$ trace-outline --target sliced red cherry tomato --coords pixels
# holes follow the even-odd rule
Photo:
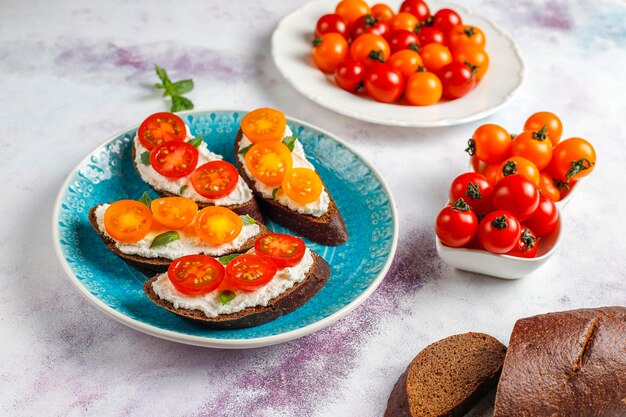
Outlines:
[[[427,45],[431,43],[435,43],[444,44],[445,42],[445,37],[444,33],[440,30],[433,27],[426,26],[421,28],[417,32],[419,43],[422,47]]]
[[[275,263],[267,257],[254,254],[244,254],[233,259],[226,267],[226,275],[228,280],[239,289],[246,291],[253,291],[269,283],[276,274],[278,269]]]
[[[389,35],[387,39],[390,48],[392,53],[394,53],[406,49],[410,49],[419,52],[419,43],[418,36],[412,31],[401,29],[393,30]]]
[[[169,178],[179,178],[187,176],[194,171],[198,162],[198,150],[192,145],[186,142],[170,141],[157,146],[153,148],[150,154],[150,165],[160,174]]]
[[[457,99],[469,93],[474,87],[476,83],[476,79],[473,71],[467,64],[454,61],[440,69],[440,77],[443,88],[443,97],[450,99]]]
[[[370,33],[384,37],[388,36],[390,32],[390,28],[389,23],[383,20],[379,20],[370,14],[367,14],[360,17],[355,21],[351,27],[350,33],[353,40],[366,33]]]
[[[553,231],[557,225],[559,216],[557,208],[553,201],[541,195],[538,207],[528,219],[524,221],[524,224],[532,229],[538,237],[544,237]]]
[[[152,200],[151,205],[151,210],[156,221],[171,230],[179,230],[184,228],[193,221],[198,211],[198,206],[194,201],[188,198],[180,197],[166,197]]]
[[[199,194],[209,199],[216,199],[224,197],[230,194],[235,188],[238,182],[239,175],[237,170],[231,163],[219,160],[211,161],[198,167],[190,176],[191,182],[194,189]]]
[[[494,208],[500,210],[506,210],[515,216],[518,220],[523,221],[529,218],[535,211],[539,205],[540,195],[536,185],[522,175],[511,175],[503,178],[496,184],[493,190],[493,199],[492,203]]]
[[[374,99],[381,102],[390,103],[397,101],[403,93],[405,81],[401,73],[396,69],[390,65],[381,63],[373,66],[367,70],[365,80],[365,89],[368,95]]]
[[[456,25],[461,25],[462,21],[459,15],[455,11],[450,9],[444,8],[437,11],[433,17],[433,26],[441,31],[446,34],[450,32]]]
[[[259,238],[255,242],[255,250],[256,254],[270,258],[276,265],[280,269],[297,265],[301,261],[305,254],[306,246],[303,240],[297,237],[291,235],[274,233],[270,233]]]
[[[453,205],[449,205],[440,211],[437,217],[435,225],[436,235],[444,245],[452,247],[462,247],[467,245],[473,240],[476,235],[478,225],[478,221],[476,216],[464,199],[460,197]]]
[[[514,249],[518,242],[521,234],[521,227],[519,221],[509,212],[502,210],[496,210],[486,215],[479,224],[478,229],[478,239],[483,248],[490,252],[500,254],[507,253]]]
[[[507,255],[526,258],[533,258],[536,256],[538,248],[538,238],[529,227],[522,226],[522,231],[517,246],[511,251],[507,253]]]
[[[320,37],[327,33],[337,33],[347,39],[349,35],[348,25],[339,15],[335,14],[325,14],[318,20],[315,31],[315,37]]]
[[[428,5],[422,0],[405,0],[400,7],[400,12],[405,12],[410,13],[416,17],[420,22],[425,22],[430,16],[430,11]]]
[[[225,270],[222,264],[213,258],[205,255],[188,255],[177,259],[172,262],[168,269],[168,277],[176,289],[181,293],[194,296],[206,294],[218,288],[225,275]]]
[[[338,64],[335,74],[335,81],[338,86],[343,89],[350,92],[355,93],[359,91],[363,87],[363,83],[365,75],[365,68],[363,64],[358,61],[351,59],[346,59]]]
[[[104,224],[106,232],[117,241],[127,243],[134,243],[144,238],[150,231],[153,217],[149,209],[145,204],[132,200],[121,200],[111,204],[106,210],[104,214]]]
[[[493,189],[492,185],[488,181],[486,177],[481,174],[473,172],[468,172],[457,177],[452,183],[449,192],[450,201],[456,201],[461,197],[466,202],[477,215],[483,215],[489,211],[491,204]]]
[[[183,141],[186,137],[186,128],[182,118],[172,113],[163,112],[153,114],[143,121],[138,130],[137,134],[140,142],[146,149],[151,150],[156,146],[171,141]]]

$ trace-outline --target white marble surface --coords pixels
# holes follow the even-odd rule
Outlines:
[[[548,109],[561,115],[567,136],[584,136],[594,143],[599,154],[597,169],[580,187],[563,220],[565,237],[559,252],[542,270],[520,281],[502,281],[455,271],[440,262],[434,248],[432,221],[446,197],[447,184],[466,167],[465,142],[479,123],[443,129],[419,130],[374,126],[336,115],[302,98],[279,77],[268,54],[270,34],[281,17],[298,6],[299,1],[198,1],[172,2],[3,0],[0,15],[0,101],[2,201],[0,205],[0,357],[0,416],[151,415],[192,416],[381,416],[393,383],[414,355],[427,344],[448,335],[472,330],[489,332],[506,343],[516,318],[549,311],[626,303],[626,240],[624,183],[626,156],[623,122],[625,113],[626,9],[623,2],[557,0],[504,2],[493,0],[471,1],[472,9],[480,9],[517,39],[528,66],[528,79],[520,95],[510,106],[487,120],[516,130],[533,111]],[[80,297],[64,275],[52,248],[50,225],[54,198],[66,174],[84,155],[115,132],[167,107],[150,85],[154,82],[153,62],[168,68],[173,78],[192,77],[197,86],[189,96],[199,108],[252,108],[264,105],[285,109],[291,115],[318,125],[349,141],[377,166],[389,182],[398,205],[401,234],[398,253],[390,274],[369,300],[334,326],[305,338],[279,346],[247,351],[218,351],[180,345],[140,334],[106,317]],[[489,415],[488,403],[474,414]]]

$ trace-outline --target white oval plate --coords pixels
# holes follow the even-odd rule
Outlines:
[[[289,83],[298,91],[316,103],[331,110],[356,119],[378,124],[411,127],[427,127],[450,126],[475,121],[493,114],[509,103],[522,85],[525,71],[520,52],[515,43],[498,27],[479,13],[454,4],[433,0],[426,1],[433,12],[445,7],[457,10],[465,23],[475,25],[482,29],[487,39],[486,49],[490,57],[490,68],[477,87],[466,96],[456,100],[423,107],[395,104],[379,103],[364,95],[353,95],[336,86],[331,76],[327,76],[317,69],[311,59],[311,41],[317,20],[324,14],[333,13],[334,2],[318,0],[306,4],[282,19],[272,36],[272,55],[277,68]],[[386,2],[396,11],[403,0],[390,0]]]

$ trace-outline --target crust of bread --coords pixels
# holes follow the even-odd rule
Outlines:
[[[267,306],[248,307],[241,311],[212,318],[206,316],[202,311],[177,308],[171,302],[161,299],[154,291],[152,285],[158,275],[145,282],[144,291],[155,304],[179,316],[209,328],[218,329],[237,329],[258,326],[278,318],[295,310],[300,307],[313,297],[326,283],[330,276],[330,265],[316,253],[312,252],[314,261],[305,279],[275,298],[269,301]]]
[[[315,242],[325,245],[336,246],[347,242],[349,236],[345,223],[337,206],[329,192],[330,202],[328,210],[324,215],[317,217],[299,213],[294,211],[272,199],[267,199],[257,191],[254,185],[254,181],[248,176],[237,156],[236,163],[239,173],[253,191],[257,198],[263,212],[275,221],[285,227]],[[239,143],[243,136],[243,132],[239,128],[234,147],[235,155],[238,155]]]
[[[88,216],[91,225],[105,243],[107,248],[124,260],[128,264],[146,274],[151,275],[157,272],[163,272],[167,270],[172,260],[160,257],[156,258],[146,258],[141,256],[126,254],[120,251],[115,244],[114,240],[100,231],[97,221],[95,213],[97,206],[90,209]],[[251,237],[236,251],[230,253],[235,253],[244,252],[252,248],[257,237],[270,232],[266,226],[258,222],[260,229],[259,234]]]
[[[265,222],[259,206],[254,196],[250,201],[240,204],[222,206],[230,209],[240,215],[248,215],[261,223]],[[148,185],[162,197],[176,197],[181,196],[154,187],[149,184]],[[132,157],[133,165],[139,177],[141,178],[135,159],[136,154],[134,145],[132,147]],[[194,200],[200,209],[210,206],[214,206],[216,204],[204,202]]]

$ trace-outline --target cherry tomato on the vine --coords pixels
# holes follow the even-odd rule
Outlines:
[[[493,187],[488,181],[486,177],[481,174],[473,172],[468,172],[457,177],[452,183],[449,190],[449,197],[450,201],[456,201],[462,197],[465,201],[477,215],[482,215],[489,211],[492,200]]]
[[[461,25],[462,21],[459,15],[455,11],[450,9],[444,8],[437,11],[433,17],[433,26],[438,29],[447,34],[457,25]]]
[[[502,210],[496,210],[486,215],[479,224],[478,229],[478,239],[481,245],[489,252],[500,254],[510,252],[517,244],[521,234],[521,226],[518,220],[509,212]]]
[[[527,219],[534,213],[538,206],[540,201],[540,195],[535,184],[521,175],[510,175],[497,182],[493,189],[492,200],[492,204],[495,209],[501,210],[505,210],[513,214],[519,221],[523,221]]]
[[[559,216],[557,208],[555,204],[552,200],[541,195],[538,206],[531,216],[523,222],[534,231],[538,237],[544,237],[553,231],[557,225]]]
[[[450,99],[457,99],[467,94],[474,88],[476,81],[473,71],[467,64],[458,62],[452,62],[439,70],[441,80],[443,87],[443,97]]]
[[[320,37],[327,33],[337,33],[341,35],[347,39],[349,35],[349,31],[347,23],[337,14],[325,14],[318,20],[315,31],[315,37]]]
[[[365,81],[365,89],[369,96],[378,101],[382,102],[391,103],[397,101],[404,91],[404,78],[400,72],[389,64],[384,64],[380,63],[370,67],[366,72]]]
[[[341,88],[347,91],[354,93],[358,92],[363,86],[365,74],[365,68],[363,64],[353,59],[346,59],[338,64],[335,74],[335,83]]]
[[[447,206],[441,210],[437,217],[435,225],[436,235],[444,245],[452,247],[462,247],[470,243],[475,237],[478,225],[478,221],[476,216],[467,203],[462,198],[457,200],[454,204]]]
[[[435,104],[441,99],[442,93],[442,86],[438,77],[433,73],[425,71],[418,71],[410,76],[406,81],[405,92],[405,97],[410,104],[421,106]]]
[[[347,57],[349,48],[346,39],[341,35],[337,33],[327,33],[318,38],[315,38],[313,42],[314,47],[312,55],[315,65],[322,71],[328,73],[333,73],[339,63]]]
[[[538,241],[537,237],[532,230],[525,226],[522,226],[522,231],[520,237],[516,246],[514,249],[507,253],[507,255],[525,258],[533,258],[536,256],[538,248]]]

